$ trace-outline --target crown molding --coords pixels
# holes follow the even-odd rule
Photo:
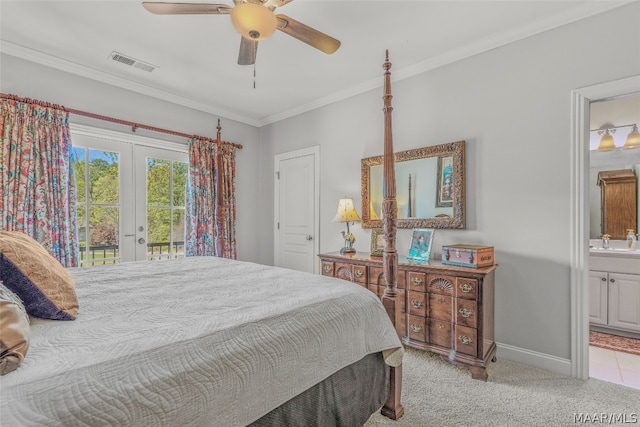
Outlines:
[[[334,93],[273,115],[266,116],[259,120],[224,110],[206,103],[138,83],[18,45],[7,41],[2,40],[0,44],[0,52],[66,72],[176,104],[259,128],[366,92],[382,86],[382,79],[374,78],[345,90]],[[620,1],[586,1],[577,7],[554,16],[525,25],[511,31],[506,31],[470,44],[405,68],[396,69],[392,77],[392,81],[400,81],[466,58],[512,43],[516,41],[638,1],[639,0],[624,0]]]
[[[89,79],[117,87],[179,105],[253,126],[258,128],[259,124],[257,120],[230,112],[199,101],[178,95],[142,84],[69,61],[38,51],[8,41],[2,40],[0,44],[0,52],[25,60],[73,74]]]
[[[458,61],[562,26],[638,1],[639,0],[622,0],[620,1],[591,1],[585,2],[579,7],[517,28],[511,31],[505,31],[490,37],[478,40],[461,48],[453,50],[407,67],[396,69],[392,75],[392,82],[400,81],[438,68]],[[377,77],[368,81],[343,91],[334,93],[327,96],[271,116],[260,119],[259,127],[269,124],[327,105],[382,87],[383,80]]]

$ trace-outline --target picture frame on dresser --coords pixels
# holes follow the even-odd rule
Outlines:
[[[376,257],[382,257],[385,246],[384,232],[383,228],[373,228],[371,231],[371,244],[370,255]]]
[[[421,229],[414,229],[413,232],[411,244],[407,258],[410,260],[417,262],[428,262],[429,260],[432,247],[435,230],[433,229],[419,228]]]

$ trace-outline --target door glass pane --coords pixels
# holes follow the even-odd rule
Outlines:
[[[118,153],[109,152],[97,150],[89,150],[89,171],[90,199],[92,203],[109,204],[117,204],[119,201],[119,180]]]
[[[90,233],[89,237],[90,249],[89,257],[88,261],[89,265],[111,264],[119,262],[119,247],[118,243],[119,237],[119,207],[114,207],[100,206],[92,205],[89,210],[90,215],[89,227]]]
[[[173,258],[176,258],[184,256],[184,244],[185,222],[185,212],[184,208],[180,209],[176,208],[173,212],[172,217],[172,238],[174,254]]]
[[[74,147],[73,150],[73,162],[76,181],[76,185],[77,203],[86,203],[86,158],[85,160],[86,151],[84,148]]]
[[[170,178],[171,168],[170,161],[151,158],[147,158],[147,204],[150,206],[170,206]]]
[[[186,186],[188,166],[186,163],[178,162],[173,162],[173,201],[172,205],[176,207],[185,207]]]
[[[188,166],[186,163],[152,158],[147,158],[146,162],[147,168],[147,181],[146,185],[147,191],[147,260],[171,259],[183,256],[186,186],[186,182]]]
[[[119,154],[114,152],[74,147],[74,163],[77,191],[77,206],[80,255],[80,266],[89,266],[115,263],[120,262],[119,247],[120,210],[119,201]]]

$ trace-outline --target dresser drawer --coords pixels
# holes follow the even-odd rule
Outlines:
[[[468,300],[457,298],[456,301],[456,324],[470,327],[477,328],[477,305],[476,301]]]
[[[427,302],[428,306],[428,317],[447,321],[452,323],[453,298],[447,295],[433,294],[429,293]]]
[[[384,273],[383,268],[377,267],[369,267],[368,272],[368,282],[384,286],[386,285],[384,277]],[[406,287],[405,275],[405,271],[396,270],[396,282],[398,288],[403,289]]]
[[[453,323],[437,319],[427,319],[429,339],[431,343],[444,347],[448,348],[452,348],[452,324]]]
[[[334,273],[334,263],[329,261],[322,261],[322,265],[321,269],[322,275],[333,277]]]
[[[427,290],[430,292],[447,295],[454,295],[455,292],[454,287],[457,279],[453,276],[430,274],[427,276],[428,284]]]
[[[409,315],[408,318],[409,325],[408,326],[408,335],[410,339],[426,343],[427,341],[427,335],[426,318],[419,316]]]
[[[409,291],[409,313],[413,315],[419,316],[426,317],[426,298],[425,298],[427,294],[420,292],[413,291]]]
[[[354,282],[353,270],[354,266],[352,264],[340,263],[335,263],[334,268],[334,277]]]
[[[477,300],[478,292],[478,283],[477,279],[466,278],[458,277],[456,280],[456,297],[460,298]]]
[[[455,330],[455,341],[454,345],[456,351],[473,356],[478,356],[477,330],[466,326],[456,325]]]
[[[426,292],[426,273],[414,272],[407,272],[408,280],[408,288],[413,291]]]
[[[367,280],[367,267],[362,265],[354,265],[353,268],[353,273],[354,281],[358,283],[364,284],[368,283]]]

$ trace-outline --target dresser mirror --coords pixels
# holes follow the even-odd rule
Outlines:
[[[461,229],[465,228],[465,140],[403,151],[394,154],[397,204],[398,209],[396,224],[397,228],[420,228]],[[383,155],[361,159],[361,176],[362,228],[373,228],[382,227],[382,216],[383,194],[382,190],[383,174]]]

